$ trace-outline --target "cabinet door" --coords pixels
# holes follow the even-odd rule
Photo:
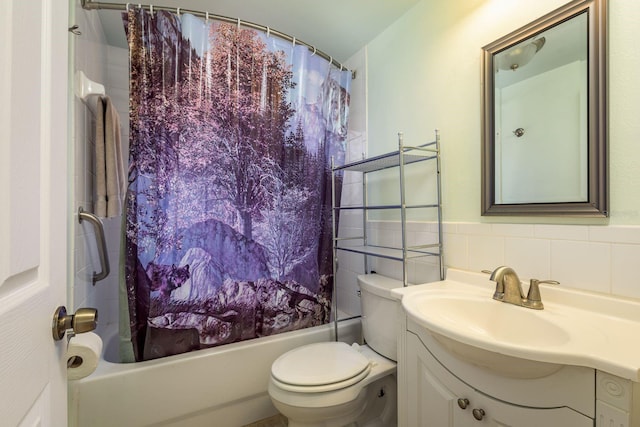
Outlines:
[[[407,347],[407,380],[406,389],[408,414],[407,415],[408,427],[453,427],[453,411],[457,398],[446,386],[439,381],[427,367],[424,356],[425,350],[419,340],[412,334],[408,334]]]

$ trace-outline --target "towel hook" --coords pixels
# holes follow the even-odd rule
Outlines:
[[[75,24],[67,29],[67,30],[73,34],[78,36],[82,34],[82,33],[79,29],[79,25]]]

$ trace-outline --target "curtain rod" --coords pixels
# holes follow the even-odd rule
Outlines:
[[[239,18],[233,18],[200,11],[172,7],[136,4],[139,7],[151,11],[166,11],[178,14],[186,13],[201,17],[240,25],[265,32],[269,35],[275,35],[294,44],[298,44],[306,47],[315,54],[325,59],[340,70],[349,71],[348,68],[325,53],[317,49],[313,46],[307,43],[289,35],[262,25],[247,21],[244,21]],[[134,5],[130,3],[123,4],[117,3],[102,2],[90,0],[81,0],[82,8],[88,10],[128,10],[129,6]],[[351,71],[352,79],[355,79],[355,71]]]

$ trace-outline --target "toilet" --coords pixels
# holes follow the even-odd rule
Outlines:
[[[402,287],[402,282],[376,274],[358,275],[361,293],[362,323],[363,335],[367,345],[349,344],[341,342],[323,342],[306,345],[284,353],[273,363],[268,390],[273,404],[289,421],[289,427],[341,427],[345,426],[372,427],[392,427],[397,425],[396,379],[397,333],[395,328],[396,302],[390,298],[390,289]]]

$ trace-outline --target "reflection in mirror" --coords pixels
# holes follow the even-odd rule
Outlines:
[[[482,215],[570,215],[607,216],[606,178],[606,157],[604,131],[604,16],[597,12],[600,1],[577,0],[484,48],[483,198]]]

